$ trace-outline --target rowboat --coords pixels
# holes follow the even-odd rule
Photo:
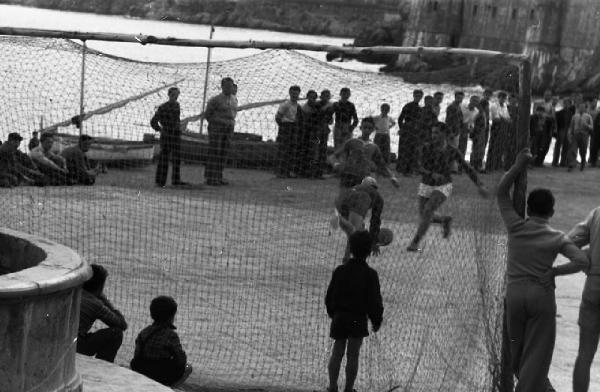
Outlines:
[[[132,141],[100,137],[95,137],[91,145],[89,150],[86,154],[89,160],[110,166],[125,165],[132,165],[139,166],[151,164],[154,156],[154,145],[150,143],[146,143],[142,141]],[[80,136],[60,133],[56,133],[53,149],[56,152],[60,152],[66,148],[77,144]]]

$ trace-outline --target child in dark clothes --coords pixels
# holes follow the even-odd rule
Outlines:
[[[345,351],[347,355],[345,392],[354,392],[353,386],[358,372],[358,363],[361,344],[364,337],[368,336],[368,320],[370,318],[374,332],[378,331],[382,323],[383,309],[378,273],[367,264],[366,259],[371,254],[372,244],[371,235],[366,231],[356,231],[350,235],[349,240],[350,250],[353,257],[345,264],[338,266],[334,271],[327,292],[325,300],[328,315],[332,318],[330,333],[330,337],[335,340],[328,368],[330,384],[327,392],[338,392],[337,382],[341,364]]]
[[[192,371],[191,365],[187,363],[187,356],[181,345],[178,335],[173,324],[178,305],[173,298],[166,296],[160,296],[153,299],[150,306],[150,312],[154,323],[141,331],[136,340],[136,345],[134,357],[131,362],[131,369],[167,386],[175,387],[180,385],[188,378]]]

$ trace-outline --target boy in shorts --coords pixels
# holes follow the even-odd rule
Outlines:
[[[451,194],[452,188],[451,168],[452,162],[456,161],[462,169],[466,172],[477,187],[479,192],[483,197],[487,197],[488,193],[472,167],[466,163],[462,155],[458,150],[447,143],[447,128],[446,124],[439,122],[432,127],[432,142],[424,145],[420,154],[420,170],[422,178],[418,191],[419,201],[419,213],[420,219],[416,234],[407,249],[411,252],[420,251],[419,244],[432,223],[442,224],[443,228],[443,237],[448,238],[450,234],[452,217],[437,215],[436,212]]]
[[[178,335],[173,324],[178,305],[173,298],[166,296],[160,296],[153,299],[150,306],[150,313],[154,323],[141,331],[135,342],[135,353],[130,365],[131,369],[167,386],[174,388],[180,385],[188,378],[192,371],[192,366],[187,363],[187,356],[181,345]]]
[[[377,332],[381,326],[383,313],[383,307],[379,280],[377,272],[368,265],[366,260],[371,252],[371,235],[366,231],[355,231],[349,238],[350,250],[353,257],[345,264],[338,266],[334,271],[327,290],[325,301],[328,315],[332,319],[329,336],[335,340],[330,360],[328,365],[329,381],[328,392],[338,392],[337,384],[340,368],[344,353],[346,353],[346,383],[344,392],[356,392],[353,388],[358,369],[360,349],[363,338],[369,335],[367,318],[371,320],[373,331]]]

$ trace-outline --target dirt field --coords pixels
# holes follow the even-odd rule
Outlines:
[[[232,185],[213,189],[198,185],[187,189],[153,188],[152,167],[128,170],[113,170],[99,178],[99,183],[93,188],[21,188],[3,192],[7,226],[45,236],[75,248],[90,261],[105,264],[111,273],[107,293],[125,311],[131,326],[117,360],[122,365],[130,361],[134,336],[150,320],[146,310],[152,296],[166,293],[174,296],[180,304],[176,325],[196,370],[185,389],[191,391],[222,390],[298,389],[303,390],[322,389],[326,384],[325,366],[330,345],[323,296],[332,270],[338,263],[345,242],[342,233],[329,230],[328,222],[337,188],[337,181],[277,180],[270,173],[244,170],[226,170]],[[498,281],[505,239],[492,200],[481,200],[465,175],[455,179],[454,195],[443,209],[455,216],[454,234],[447,242],[440,239],[439,228],[432,228],[424,243],[425,252],[414,256],[403,251],[414,229],[416,214],[414,210],[417,178],[402,178],[401,190],[396,190],[382,180],[381,188],[386,200],[383,226],[393,228],[396,240],[371,264],[379,271],[386,310],[384,326],[378,336],[365,340],[358,384],[359,391],[382,391],[397,385],[415,391],[447,390],[458,391],[480,390],[491,382],[486,376],[488,342],[495,340],[483,312],[498,306]],[[530,186],[550,186],[557,192],[555,226],[566,231],[598,203],[599,170],[569,173],[545,168],[530,172]],[[558,390],[568,390],[577,346],[577,310],[583,276],[559,279],[557,293],[560,314],[556,354],[550,377]],[[183,178],[197,184],[202,182],[202,167],[185,166]],[[486,175],[483,180],[492,188],[499,176]],[[488,292],[481,294],[482,284]]]

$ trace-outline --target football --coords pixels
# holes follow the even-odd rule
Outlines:
[[[386,246],[390,244],[393,240],[393,233],[390,229],[386,228],[381,228],[378,235],[378,244],[382,246]]]

